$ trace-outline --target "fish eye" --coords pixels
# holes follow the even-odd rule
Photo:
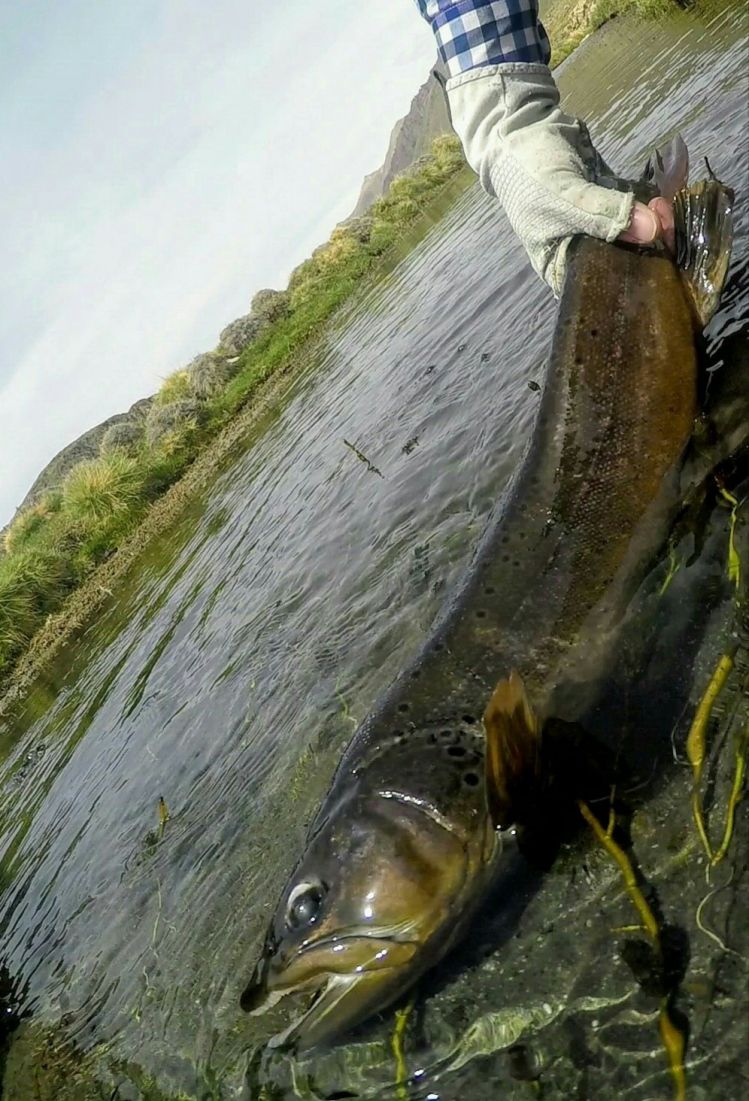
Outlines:
[[[296,886],[289,896],[286,911],[286,924],[293,930],[299,929],[314,923],[319,915],[325,892],[324,884],[317,882],[313,883],[305,882]]]

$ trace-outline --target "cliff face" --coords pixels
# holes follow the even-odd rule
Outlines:
[[[351,218],[365,213],[375,200],[385,193],[393,179],[429,150],[435,137],[452,131],[445,95],[442,84],[446,76],[440,65],[436,64],[414,98],[408,113],[395,124],[383,165],[374,172],[365,177],[356,206],[352,212]]]

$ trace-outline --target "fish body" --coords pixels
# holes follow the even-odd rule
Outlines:
[[[702,278],[688,284],[670,257],[583,238],[573,243],[537,420],[528,452],[507,495],[491,521],[462,584],[425,645],[354,734],[310,830],[308,844],[284,891],[242,1006],[256,1012],[294,989],[317,992],[310,1009],[277,1041],[305,1047],[330,1041],[398,997],[455,944],[501,868],[515,823],[522,822],[539,776],[542,722],[548,716],[574,722],[588,705],[633,592],[663,544],[679,503],[678,473],[697,411],[696,309],[704,318],[715,307],[730,248],[730,192],[716,181],[680,227],[688,239],[707,200],[712,204],[706,247],[691,256],[690,278],[699,259]]]

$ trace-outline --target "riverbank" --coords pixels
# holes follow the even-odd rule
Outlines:
[[[543,21],[552,44],[551,68],[561,64],[587,37],[613,18],[630,13],[646,18],[657,18],[668,14],[676,8],[690,7],[688,2],[681,3],[677,0],[571,0],[549,0],[541,5]]]
[[[398,180],[370,214],[368,240],[353,248],[350,230],[335,230],[330,242],[292,276],[290,292],[301,289],[301,306],[295,310],[289,305],[262,329],[259,339],[246,346],[229,381],[200,406],[190,394],[188,372],[180,371],[166,380],[152,408],[169,418],[170,430],[157,441],[138,440],[129,448],[119,443],[72,469],[57,494],[48,493],[18,517],[6,532],[7,553],[0,561],[0,599],[0,621],[0,718],[20,699],[44,668],[107,601],[125,574],[154,537],[176,520],[189,502],[208,485],[231,455],[246,444],[312,357],[335,313],[403,258],[476,178],[463,160],[456,139],[438,139],[434,160]]]

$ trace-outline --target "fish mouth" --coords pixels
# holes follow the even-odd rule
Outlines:
[[[275,1049],[305,1049],[330,1042],[384,1006],[404,985],[404,971],[408,971],[420,948],[420,943],[374,932],[370,934],[357,932],[351,934],[326,936],[303,945],[283,969],[276,971],[271,961],[261,961],[240,1000],[241,1007],[250,1014],[261,1014],[289,994],[314,992],[313,1000],[303,1014],[284,1031],[271,1039],[268,1046]]]

